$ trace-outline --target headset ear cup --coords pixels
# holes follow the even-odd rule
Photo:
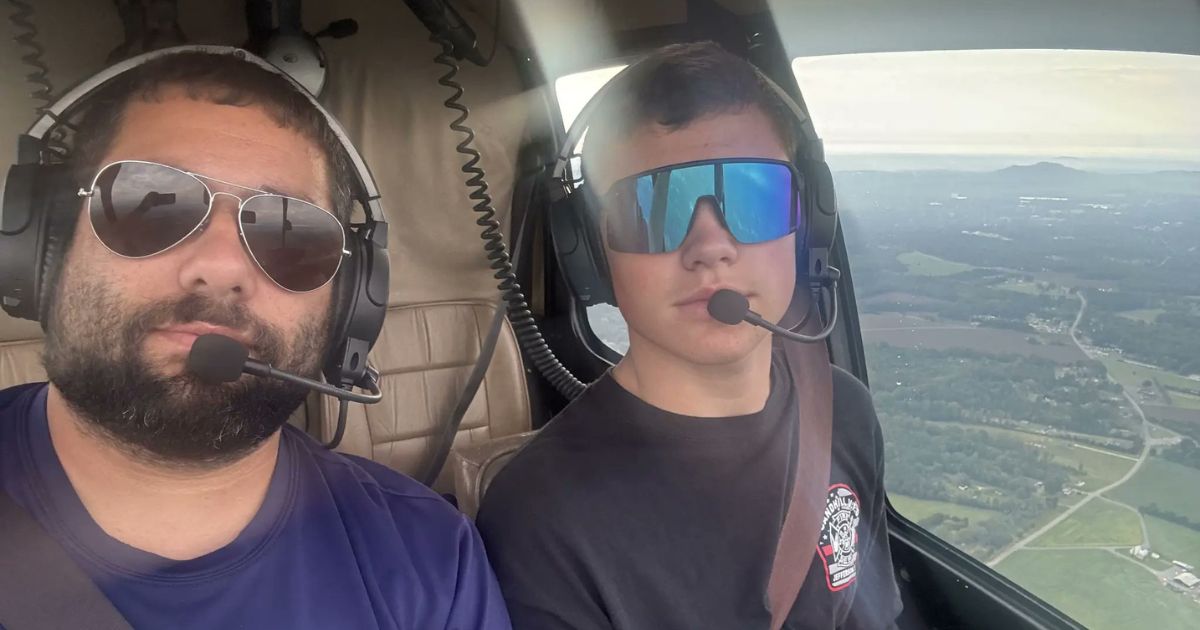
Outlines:
[[[40,202],[41,207],[34,210],[42,217],[42,240],[40,260],[33,264],[38,265],[35,298],[38,319],[44,331],[49,324],[51,311],[55,301],[64,263],[72,242],[83,204],[77,194],[78,188],[70,174],[69,166],[55,164],[40,167],[36,184],[38,191],[36,203]]]
[[[587,209],[581,213],[581,219],[584,224],[582,229],[596,278],[596,302],[617,306],[610,269],[604,244],[604,237],[601,231],[601,226],[597,219],[597,215]]]
[[[585,200],[586,190],[577,190],[551,204],[548,221],[560,271],[574,297],[585,306],[604,303],[615,304],[602,243],[596,243],[598,234],[594,230],[594,223],[589,215]]]
[[[381,221],[350,229],[347,245],[352,254],[342,270],[333,299],[342,307],[335,313],[331,336],[331,344],[324,366],[324,373],[328,381],[336,385],[360,385],[367,370],[367,357],[382,328],[386,316],[390,284],[390,268],[387,249],[387,223]]]
[[[329,346],[326,356],[323,371],[329,383],[342,384],[342,367],[345,358],[347,333],[355,306],[354,302],[358,288],[362,256],[361,251],[361,242],[355,233],[351,232],[347,244],[351,254],[346,260],[335,281],[333,294],[331,298],[334,310],[330,329]]]
[[[802,252],[798,249],[797,261],[798,271],[812,280],[822,277],[828,266],[837,228],[837,211],[832,174],[827,164],[822,160],[804,160],[806,216],[808,222],[807,235],[804,245],[806,252]]]

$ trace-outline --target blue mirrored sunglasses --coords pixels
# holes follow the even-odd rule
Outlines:
[[[619,180],[600,198],[602,216],[609,247],[615,251],[626,253],[667,253],[675,251],[682,245],[695,220],[696,211],[705,199],[710,203],[719,219],[738,243],[751,244],[771,241],[803,229],[803,182],[795,166],[785,161],[745,158],[732,158],[678,164],[633,175]]]

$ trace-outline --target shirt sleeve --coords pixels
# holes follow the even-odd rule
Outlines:
[[[511,630],[511,625],[497,580],[491,568],[480,537],[476,529],[464,518],[459,537],[459,553],[458,574],[454,597],[446,626],[446,630]]]
[[[612,626],[602,607],[599,595],[586,564],[580,557],[581,548],[573,543],[558,524],[553,493],[508,492],[498,477],[486,496],[478,517],[478,524],[500,583],[513,625],[518,630],[611,630]]]
[[[897,628],[896,619],[900,614],[903,606],[892,565],[888,533],[885,497],[883,436],[868,392],[864,412],[871,426],[875,444],[874,454],[875,472],[870,504],[868,508],[870,529],[866,534],[866,547],[860,562],[860,578],[849,614],[842,627],[847,630]]]

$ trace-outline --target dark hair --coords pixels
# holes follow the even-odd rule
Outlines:
[[[86,185],[101,166],[100,161],[109,148],[122,123],[127,106],[135,99],[150,101],[162,98],[164,90],[171,88],[181,89],[188,98],[222,105],[262,107],[275,124],[298,132],[316,144],[325,156],[333,212],[345,222],[349,220],[352,209],[353,170],[341,143],[323,116],[301,92],[284,78],[234,55],[196,51],[172,54],[155,59],[119,77],[88,98],[85,112],[78,123],[69,160],[73,174],[79,184]]]
[[[749,62],[726,51],[713,41],[666,45],[651,53],[606,89],[601,101],[589,118],[584,156],[605,152],[613,141],[628,137],[643,125],[654,123],[673,131],[685,127],[697,119],[714,114],[739,112],[748,107],[757,107],[770,119],[789,155],[795,152],[798,137],[795,116]]]

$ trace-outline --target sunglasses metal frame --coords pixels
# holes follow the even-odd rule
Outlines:
[[[753,157],[725,157],[691,161],[662,166],[626,176],[614,181],[602,195],[596,195],[596,207],[600,209],[602,238],[607,242],[608,220],[608,213],[606,208],[605,199],[619,183],[631,181],[636,183],[637,179],[659,173],[706,165],[757,163],[782,165],[788,168],[792,176],[792,188],[795,193],[791,198],[792,227],[788,232],[776,238],[782,238],[790,234],[797,234],[797,238],[805,236],[803,232],[807,227],[799,213],[804,210],[800,205],[805,183],[800,171],[792,162],[777,159]],[[717,218],[738,244],[749,245],[768,241],[761,241],[754,243],[744,243],[736,237],[728,226],[726,218],[726,209],[722,200],[715,200],[720,211]],[[638,253],[642,255],[665,254],[673,253],[681,249],[677,247],[669,251],[653,253]],[[695,219],[695,210],[693,209],[685,239]]]
[[[98,170],[89,187],[78,189],[77,196],[88,199],[87,209],[91,229],[94,237],[111,253],[122,258],[134,260],[144,259],[164,253],[187,241],[192,236],[204,230],[211,218],[216,197],[226,195],[238,200],[237,217],[238,235],[244,249],[259,270],[279,288],[289,292],[301,294],[317,290],[330,283],[336,276],[345,260],[351,253],[346,247],[346,236],[345,227],[337,216],[328,210],[308,201],[226,181],[157,162],[145,160],[117,160],[106,164]],[[114,250],[98,236],[91,211],[91,205],[100,175],[109,168],[120,164],[143,164],[161,167],[189,176],[202,185],[208,194],[208,205],[205,213],[197,224],[183,236],[171,244],[156,252],[141,256],[128,256]],[[341,255],[335,268],[329,278],[319,286],[303,291],[293,290],[280,284],[263,266],[248,243],[243,228],[242,215],[245,205],[251,200],[260,197],[269,197],[280,198],[306,204],[328,214],[338,223],[341,240]],[[225,185],[257,193],[244,198],[229,192],[212,190],[204,180],[209,180]]]

